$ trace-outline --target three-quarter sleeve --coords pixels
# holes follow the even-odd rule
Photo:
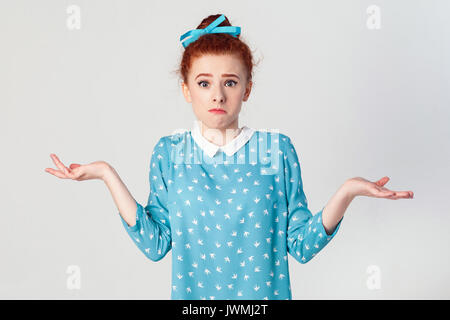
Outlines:
[[[322,215],[324,207],[316,214],[313,216],[311,212],[308,208],[307,200],[303,188],[300,165],[296,151],[289,137],[286,137],[286,147],[283,153],[284,161],[286,192],[288,211],[287,243],[288,251],[295,259],[301,263],[305,263],[312,259],[317,253],[323,249],[336,234],[338,232],[342,218],[331,235],[327,234],[322,222]]]
[[[171,143],[162,137],[155,146],[152,153],[149,172],[149,180],[150,190],[148,198],[147,205],[144,207],[136,201],[137,208],[136,213],[136,225],[129,226],[119,213],[122,222],[127,232],[136,245],[150,260],[157,261],[161,260],[171,248],[171,232],[168,208],[168,172],[170,160],[168,149]]]

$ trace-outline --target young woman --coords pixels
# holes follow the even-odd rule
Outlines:
[[[187,102],[191,104],[197,120],[192,130],[161,137],[155,146],[151,157],[149,179],[151,189],[145,208],[133,198],[115,170],[106,162],[100,161],[85,165],[71,164],[67,169],[53,153],[51,156],[59,171],[47,167],[46,171],[60,178],[77,180],[102,179],[110,190],[125,229],[139,249],[151,260],[159,261],[172,249],[172,299],[292,299],[288,266],[288,252],[300,263],[306,263],[328,244],[338,231],[346,209],[357,195],[389,199],[412,198],[412,191],[392,191],[384,187],[390,178],[384,177],[374,183],[360,177],[348,179],[325,206],[314,217],[308,208],[301,177],[301,169],[297,154],[290,138],[284,134],[257,130],[238,124],[242,102],[247,100],[251,92],[253,59],[249,47],[239,39],[240,28],[231,25],[224,15],[211,15],[203,20],[198,27],[181,36],[185,48],[179,70],[182,80],[182,90]]]

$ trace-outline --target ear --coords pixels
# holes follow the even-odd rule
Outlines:
[[[191,103],[192,101],[189,89],[186,83],[183,80],[182,85],[182,91],[185,98],[186,102]]]
[[[245,93],[244,94],[243,101],[247,101],[249,97],[252,87],[253,82],[251,81],[249,81],[246,87]]]

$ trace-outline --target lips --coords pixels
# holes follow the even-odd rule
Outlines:
[[[208,111],[216,114],[225,114],[226,112],[225,110],[217,108],[212,108],[214,109],[211,109]]]

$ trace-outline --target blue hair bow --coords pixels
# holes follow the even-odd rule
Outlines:
[[[225,16],[223,14],[206,27],[203,29],[194,29],[187,32],[180,37],[180,40],[185,48],[191,43],[197,40],[201,36],[208,33],[226,33],[231,35],[235,37],[240,34],[241,28],[236,26],[228,26],[216,27],[225,20]],[[187,39],[183,41],[187,36],[192,36]]]

